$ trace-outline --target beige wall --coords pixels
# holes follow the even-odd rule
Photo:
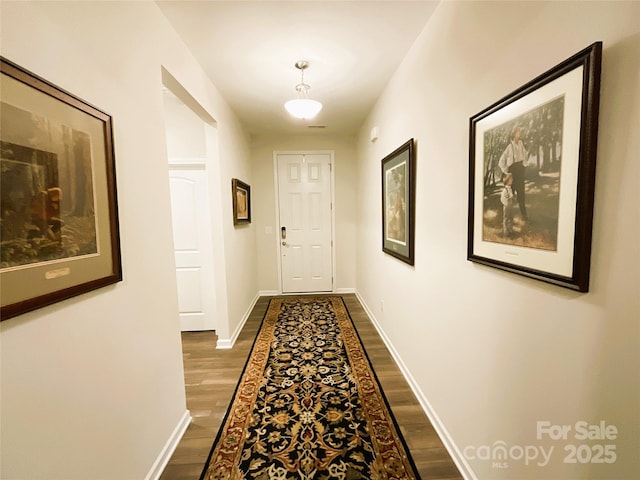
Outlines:
[[[274,151],[309,151],[318,150],[334,152],[335,172],[335,255],[336,259],[335,288],[353,290],[355,286],[355,267],[356,236],[355,225],[356,202],[355,177],[356,156],[355,137],[332,135],[298,136],[257,136],[252,139],[252,151],[251,155],[253,175],[252,193],[255,200],[252,205],[252,218],[255,225],[259,267],[259,290],[263,292],[279,292],[278,273],[277,236],[278,228],[275,206],[274,160]],[[265,227],[271,227],[271,234],[265,233]]]
[[[2,55],[112,114],[113,120],[124,281],[1,323],[1,478],[9,480],[154,479],[163,450],[187,422],[174,267],[162,93],[162,65],[167,69],[218,123],[219,163],[213,191],[220,195],[222,236],[215,248],[224,248],[223,276],[229,316],[223,320],[226,333],[234,331],[257,293],[256,247],[253,229],[234,230],[231,217],[231,176],[238,176],[250,182],[249,139],[238,121],[153,2],[1,2]]]
[[[640,43],[638,2],[442,2],[361,129],[357,176],[358,196],[357,290],[399,356],[449,445],[460,461],[466,448],[491,447],[503,440],[507,445],[556,447],[548,466],[524,465],[524,460],[508,459],[508,468],[492,468],[492,460],[470,459],[464,468],[470,476],[485,479],[638,479],[639,427],[640,318],[639,183]],[[598,39],[604,41],[600,122],[590,293],[582,294],[467,262],[468,118]],[[414,269],[380,252],[380,159],[411,137],[417,140],[416,260]],[[570,434],[567,441],[537,440],[537,420],[572,426],[578,421],[616,425],[620,435],[614,440],[580,442]],[[618,460],[612,464],[563,464],[566,444],[614,444]],[[377,124],[380,137],[376,144],[369,143],[369,130]]]

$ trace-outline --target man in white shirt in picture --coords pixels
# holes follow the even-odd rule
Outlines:
[[[512,188],[515,195],[516,195],[521,215],[524,221],[528,220],[526,209],[525,199],[524,178],[525,168],[528,164],[528,153],[521,139],[523,128],[516,124],[511,131],[511,140],[500,157],[498,165],[504,174],[510,173],[513,179]]]

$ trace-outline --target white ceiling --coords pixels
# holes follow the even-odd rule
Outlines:
[[[252,134],[297,133],[320,132],[350,134],[355,133],[436,7],[438,1],[309,1],[305,0],[275,1],[218,1],[156,0],[158,6],[188,46],[231,107]],[[284,102],[296,96],[295,87],[300,81],[300,72],[293,65],[299,60],[307,60],[310,64],[303,79],[311,88],[308,97],[321,101],[325,107],[314,120],[294,120],[283,108]],[[326,129],[308,127],[322,125]]]

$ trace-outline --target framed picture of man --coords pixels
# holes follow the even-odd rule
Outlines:
[[[468,220],[468,260],[483,264],[583,292],[588,292],[599,101],[599,93],[602,45],[598,41],[489,107],[470,119],[469,215]]]

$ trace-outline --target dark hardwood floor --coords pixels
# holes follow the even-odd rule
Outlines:
[[[187,404],[193,419],[159,480],[198,480],[218,430],[221,424],[254,340],[257,330],[266,311],[270,297],[260,297],[232,349],[220,350],[215,349],[217,339],[214,332],[184,332],[182,336]],[[462,480],[461,476],[442,443],[363,308],[354,294],[348,294],[343,297],[413,458],[423,480]]]

